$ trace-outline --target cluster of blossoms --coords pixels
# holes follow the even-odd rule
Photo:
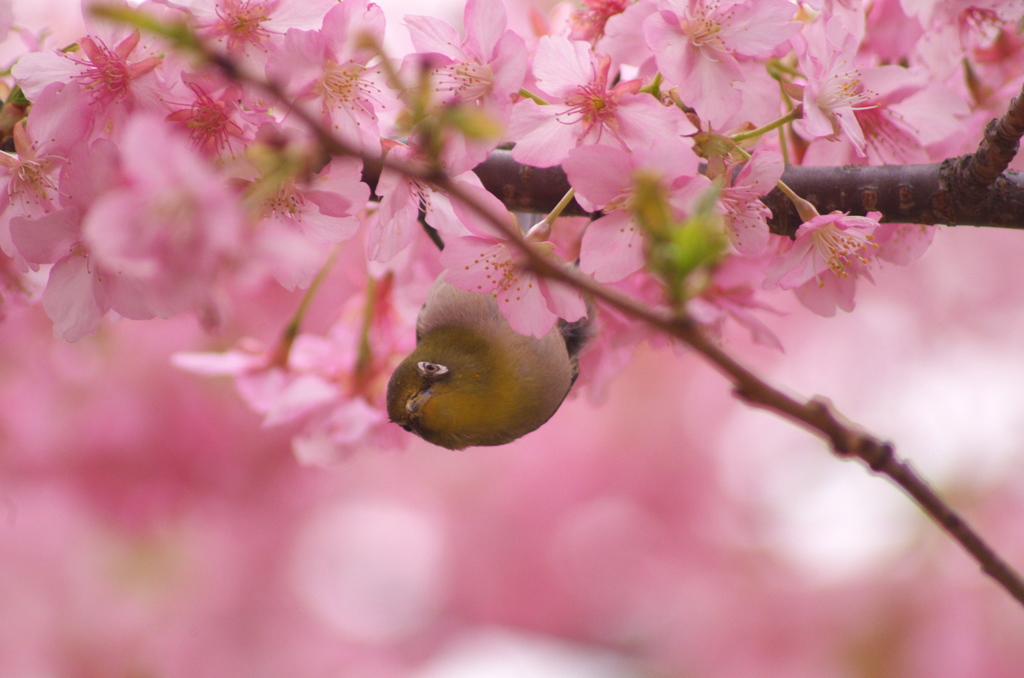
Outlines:
[[[537,167],[563,166],[578,202],[597,219],[550,219],[530,237],[536,248],[653,305],[667,304],[662,272],[648,266],[654,236],[645,213],[661,213],[670,232],[697,220],[722,236],[686,290],[687,310],[714,332],[735,321],[759,343],[779,346],[758,313],[772,310],[761,297],[772,288],[787,290],[822,316],[853,308],[856,286],[881,260],[906,265],[928,248],[933,228],[885,223],[885,215],[809,214],[793,239],[771,234],[762,196],[778,184],[785,164],[923,163],[961,152],[1021,79],[985,55],[1020,50],[1013,3],[988,0],[981,6],[946,0],[919,3],[764,0],[585,0],[582,6],[562,4],[525,35],[510,30],[501,0],[467,0],[462,32],[435,17],[406,16],[414,51],[404,56],[385,53],[386,13],[367,0],[146,0],[136,7],[111,0],[92,4],[85,18],[89,33],[72,45],[36,45],[12,66],[0,128],[9,152],[0,154],[0,275],[2,304],[42,302],[58,338],[74,341],[94,331],[106,316],[143,320],[191,312],[212,328],[230,314],[233,294],[272,281],[289,290],[313,290],[319,272],[337,256],[362,282],[327,337],[290,333],[269,347],[248,342],[225,355],[182,355],[180,364],[203,372],[235,374],[246,401],[273,422],[306,420],[295,449],[310,462],[328,460],[363,445],[394,446],[401,440],[384,415],[383,392],[389,372],[411,345],[416,308],[436,274],[469,291],[494,294],[514,330],[539,335],[588,313],[580,294],[534,276],[502,226],[516,221],[471,171],[501,144],[512,142],[515,161]],[[607,311],[588,361],[599,383],[645,333]],[[383,156],[389,161],[372,188],[364,178],[365,160]],[[470,208],[428,179],[439,173],[480,209]],[[327,154],[323,134],[331,134],[353,153]],[[446,245],[440,253],[427,230]]]

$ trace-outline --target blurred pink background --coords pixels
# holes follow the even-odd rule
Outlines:
[[[599,406],[575,397],[540,431],[506,447],[450,452],[413,439],[404,453],[364,452],[332,469],[302,468],[289,451],[290,429],[263,429],[228,382],[189,375],[168,364],[172,352],[227,346],[233,336],[206,337],[193,320],[105,323],[98,334],[71,345],[53,341],[49,321],[39,307],[13,310],[0,327],[0,677],[357,676],[361,678],[767,676],[798,678],[1020,676],[1024,661],[1024,612],[992,583],[890,483],[830,455],[824,443],[767,414],[742,407],[714,370],[684,352],[641,350]],[[752,346],[738,333],[728,346],[777,383],[803,395],[826,394],[849,417],[888,439],[1017,567],[1024,570],[1024,284],[1024,233],[959,227],[940,231],[929,253],[911,267],[883,269],[875,287],[861,287],[856,312],[829,320],[812,316],[785,295],[771,300],[790,314],[769,321],[787,347],[785,355]],[[297,298],[269,288],[258,293],[232,329],[272,337],[294,308]],[[462,5],[384,2],[394,28],[407,10],[457,20]],[[328,287],[312,314],[326,324],[335,305]],[[76,17],[23,1],[39,21]],[[79,26],[54,26],[76,39]]]

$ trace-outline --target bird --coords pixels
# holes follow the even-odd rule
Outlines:
[[[454,450],[475,446],[494,446],[508,444],[545,424],[559,408],[579,375],[578,356],[592,334],[592,309],[589,304],[587,317],[571,323],[561,321],[542,338],[516,333],[501,314],[494,295],[468,292],[444,281],[443,273],[432,286],[417,319],[416,349],[395,368],[387,386],[387,409],[390,420],[434,445]]]

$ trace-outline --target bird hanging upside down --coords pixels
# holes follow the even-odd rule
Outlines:
[[[451,449],[507,444],[540,427],[557,411],[579,374],[578,355],[590,335],[591,321],[587,318],[571,323],[561,322],[541,338],[516,333],[500,313],[493,295],[470,293],[445,282],[442,275],[433,285],[417,320],[417,347],[395,370],[389,381],[387,392],[387,411],[392,422],[434,444]]]

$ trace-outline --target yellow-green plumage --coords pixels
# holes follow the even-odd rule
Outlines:
[[[462,291],[439,279],[432,288],[418,320],[416,349],[395,370],[388,385],[387,404],[391,420],[432,443],[452,449],[505,444],[533,431],[551,418],[566,396],[576,376],[576,356],[570,356],[558,327],[540,338],[516,334],[499,312],[494,297]]]

